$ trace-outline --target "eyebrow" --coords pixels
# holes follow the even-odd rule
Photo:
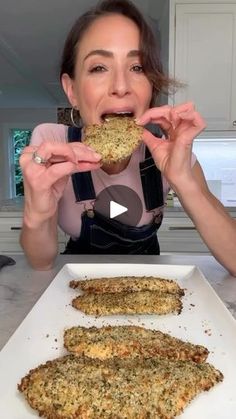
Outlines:
[[[99,55],[105,57],[112,58],[114,56],[113,52],[107,50],[101,49],[96,49],[91,51],[85,56],[84,61],[91,56],[95,55]],[[127,57],[136,57],[140,56],[140,51],[138,50],[130,50],[127,55]]]

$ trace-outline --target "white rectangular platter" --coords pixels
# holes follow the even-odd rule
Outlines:
[[[176,265],[116,264],[66,264],[58,274],[2,350],[0,354],[0,417],[6,419],[30,419],[39,416],[27,404],[17,389],[17,383],[27,374],[29,370],[51,359],[64,355],[66,351],[63,347],[63,329],[78,325],[89,327],[94,326],[100,327],[104,325],[138,325],[167,332],[176,337],[206,346],[211,351],[207,360],[224,373],[224,381],[209,391],[201,394],[192,401],[179,418],[184,419],[231,419],[236,417],[236,322],[199,270],[196,266]],[[174,279],[187,291],[183,299],[183,309],[181,315],[136,315],[100,317],[88,316],[77,310],[71,306],[71,301],[79,292],[68,287],[69,280],[91,278],[103,276],[107,277],[121,275],[151,275]]]

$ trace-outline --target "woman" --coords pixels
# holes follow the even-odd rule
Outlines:
[[[221,204],[209,191],[201,168],[191,152],[194,138],[205,128],[205,123],[191,102],[175,106],[154,107],[159,94],[171,84],[162,71],[152,32],[135,6],[126,0],[106,0],[77,20],[65,43],[61,69],[61,81],[65,92],[73,108],[79,111],[84,126],[92,124],[101,124],[103,115],[109,113],[133,112],[138,124],[144,126],[149,123],[160,126],[167,137],[155,136],[145,128],[140,147],[129,158],[117,163],[102,165],[101,156],[83,143],[83,130],[71,129],[59,124],[44,124],[37,127],[33,133],[31,145],[25,149],[21,157],[21,165],[24,177],[25,203],[21,243],[29,262],[36,269],[50,269],[57,254],[57,223],[71,237],[65,253],[106,253],[159,254],[159,249],[156,232],[161,224],[164,200],[170,186],[176,192],[184,208],[194,223],[198,231],[216,259],[232,273],[236,275],[236,223],[227,213]],[[112,185],[124,185],[134,190],[139,195],[143,208],[141,219],[135,228],[130,222],[124,225],[115,220],[111,220],[94,210],[94,203],[99,192]]]

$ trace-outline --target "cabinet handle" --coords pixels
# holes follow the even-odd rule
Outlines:
[[[192,226],[186,226],[178,227],[171,226],[167,229],[174,231],[173,230],[179,231],[177,230],[196,230],[196,227]]]
[[[232,125],[236,127],[236,120],[234,120],[232,124]]]
[[[19,227],[11,227],[11,230],[15,230],[13,231],[17,230],[21,230],[23,228]]]

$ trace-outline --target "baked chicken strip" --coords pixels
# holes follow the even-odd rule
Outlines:
[[[117,314],[162,314],[175,313],[180,314],[182,307],[182,302],[176,295],[168,294],[161,294],[155,291],[141,291],[139,292],[133,292],[127,293],[121,292],[116,294],[112,293],[100,294],[85,294],[77,297],[72,300],[72,306],[77,309],[82,311],[87,314],[99,316]]]
[[[160,331],[147,329],[137,326],[105,326],[100,328],[94,327],[87,328],[85,327],[75,327],[65,330],[64,335],[64,346],[70,352],[79,355],[103,360],[115,357],[124,358],[139,358],[162,357],[173,360],[191,360],[195,362],[204,362],[208,356],[209,350],[203,346],[185,342]]]
[[[133,276],[122,276],[120,277],[115,277],[101,278],[81,280],[73,280],[69,283],[71,288],[79,288],[84,291],[90,293],[115,293],[122,292],[145,291],[157,291],[163,293],[177,294],[181,296],[184,295],[184,290],[173,280],[162,278],[150,276],[139,276],[141,277]]]

